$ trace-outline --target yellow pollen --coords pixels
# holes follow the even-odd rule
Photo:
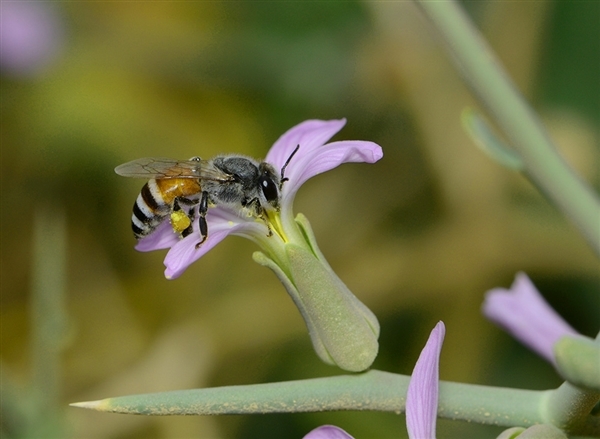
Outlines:
[[[191,224],[190,218],[182,211],[173,211],[170,216],[171,220],[172,227],[175,232],[180,234],[190,226]]]

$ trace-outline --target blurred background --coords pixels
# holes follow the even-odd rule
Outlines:
[[[207,417],[143,417],[98,413],[68,407],[67,403],[135,393],[313,378],[343,373],[318,361],[299,313],[272,272],[252,262],[253,242],[229,237],[174,281],[163,278],[163,252],[136,253],[130,227],[131,207],[144,181],[118,177],[112,170],[120,163],[146,156],[192,157],[235,152],[262,158],[281,133],[305,119],[347,118],[347,125],[335,139],[372,140],[383,146],[384,158],[374,165],[348,164],[309,181],[296,197],[295,210],[308,216],[327,260],[356,295],[377,314],[381,324],[380,353],[373,368],[409,375],[434,323],[442,319],[448,328],[439,371],[444,380],[533,389],[552,388],[562,382],[550,366],[483,318],[480,309],[485,290],[511,284],[517,271],[526,271],[550,303],[581,333],[595,337],[600,316],[599,263],[578,233],[525,178],[491,161],[466,137],[459,120],[463,108],[476,105],[421,13],[409,2],[1,2],[1,260],[2,436],[8,438],[299,438],[320,424],[338,424],[357,438],[406,438],[405,416],[388,413],[333,413]],[[466,7],[518,86],[539,113],[566,159],[594,188],[599,189],[600,55],[598,33],[599,2],[466,2]],[[495,437],[502,429],[439,421],[438,437]]]

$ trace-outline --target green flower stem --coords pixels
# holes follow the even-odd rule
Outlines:
[[[31,354],[33,381],[32,387],[36,393],[34,398],[40,406],[38,415],[56,411],[59,406],[61,382],[61,370],[60,357],[65,341],[67,315],[65,307],[66,278],[66,243],[67,229],[64,211],[42,205],[37,209],[34,223],[33,244],[32,291],[30,307],[32,330]]]
[[[405,399],[410,377],[376,370],[359,374],[285,382],[199,389],[126,396],[95,401],[72,404],[74,406],[108,412],[150,415],[204,415],[290,413],[349,410],[364,411],[383,411],[401,413],[405,410]],[[537,391],[491,387],[440,381],[438,416],[442,418],[507,427],[517,426],[528,427],[535,424],[548,423],[548,419],[540,409],[555,391]],[[600,437],[600,423],[598,418],[587,416],[582,423],[572,427],[572,432]]]
[[[538,118],[525,101],[493,55],[492,51],[458,4],[452,0],[442,1],[415,0],[445,40],[453,56],[452,59],[463,74],[466,81],[480,101],[493,117],[521,158],[525,166],[525,172],[532,181],[564,214],[572,220],[598,255],[600,255],[600,202],[592,191],[566,164],[557,152]]]
[[[577,431],[581,425],[585,424],[593,408],[600,400],[600,392],[580,389],[565,381],[557,390],[551,392],[547,401],[543,406],[544,408],[543,414],[547,422],[552,424],[566,431]],[[600,418],[595,417],[597,426],[600,427]]]
[[[17,396],[26,409],[21,432],[24,437],[65,437],[67,428],[61,405],[62,370],[61,355],[66,343],[67,333],[66,289],[67,237],[67,225],[64,210],[42,203],[35,211],[33,231],[33,254],[31,296],[30,304],[31,340],[30,346],[32,381],[29,392],[20,391]]]

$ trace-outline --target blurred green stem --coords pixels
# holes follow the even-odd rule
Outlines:
[[[536,186],[568,217],[572,220],[598,255],[600,255],[600,202],[590,188],[570,169],[557,152],[539,119],[522,97],[478,31],[457,3],[451,0],[439,1],[414,0],[431,21],[449,47],[454,62],[481,103],[493,117],[521,158],[525,167],[524,171]]]
[[[49,206],[38,206],[34,219],[32,283],[32,290],[30,307],[32,340],[31,345],[32,377],[34,400],[37,406],[32,415],[40,422],[40,417],[50,419],[57,415],[60,399],[61,376],[60,353],[64,345],[66,321],[65,303],[66,237],[66,222],[63,211]]]

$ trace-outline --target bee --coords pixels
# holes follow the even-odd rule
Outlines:
[[[208,237],[208,228],[206,217],[209,208],[217,206],[226,206],[238,211],[245,210],[249,215],[264,219],[265,209],[279,210],[281,189],[286,179],[284,175],[286,166],[298,149],[299,145],[289,157],[278,174],[270,163],[241,155],[220,155],[206,161],[197,156],[187,160],[180,160],[165,158],[143,158],[128,162],[115,168],[115,172],[121,176],[139,178],[149,178],[134,203],[131,224],[135,238],[139,240],[150,234],[166,219],[170,219],[173,231],[183,238],[190,235],[193,231],[192,225],[197,213],[199,224],[200,241],[196,244],[197,249]]]

